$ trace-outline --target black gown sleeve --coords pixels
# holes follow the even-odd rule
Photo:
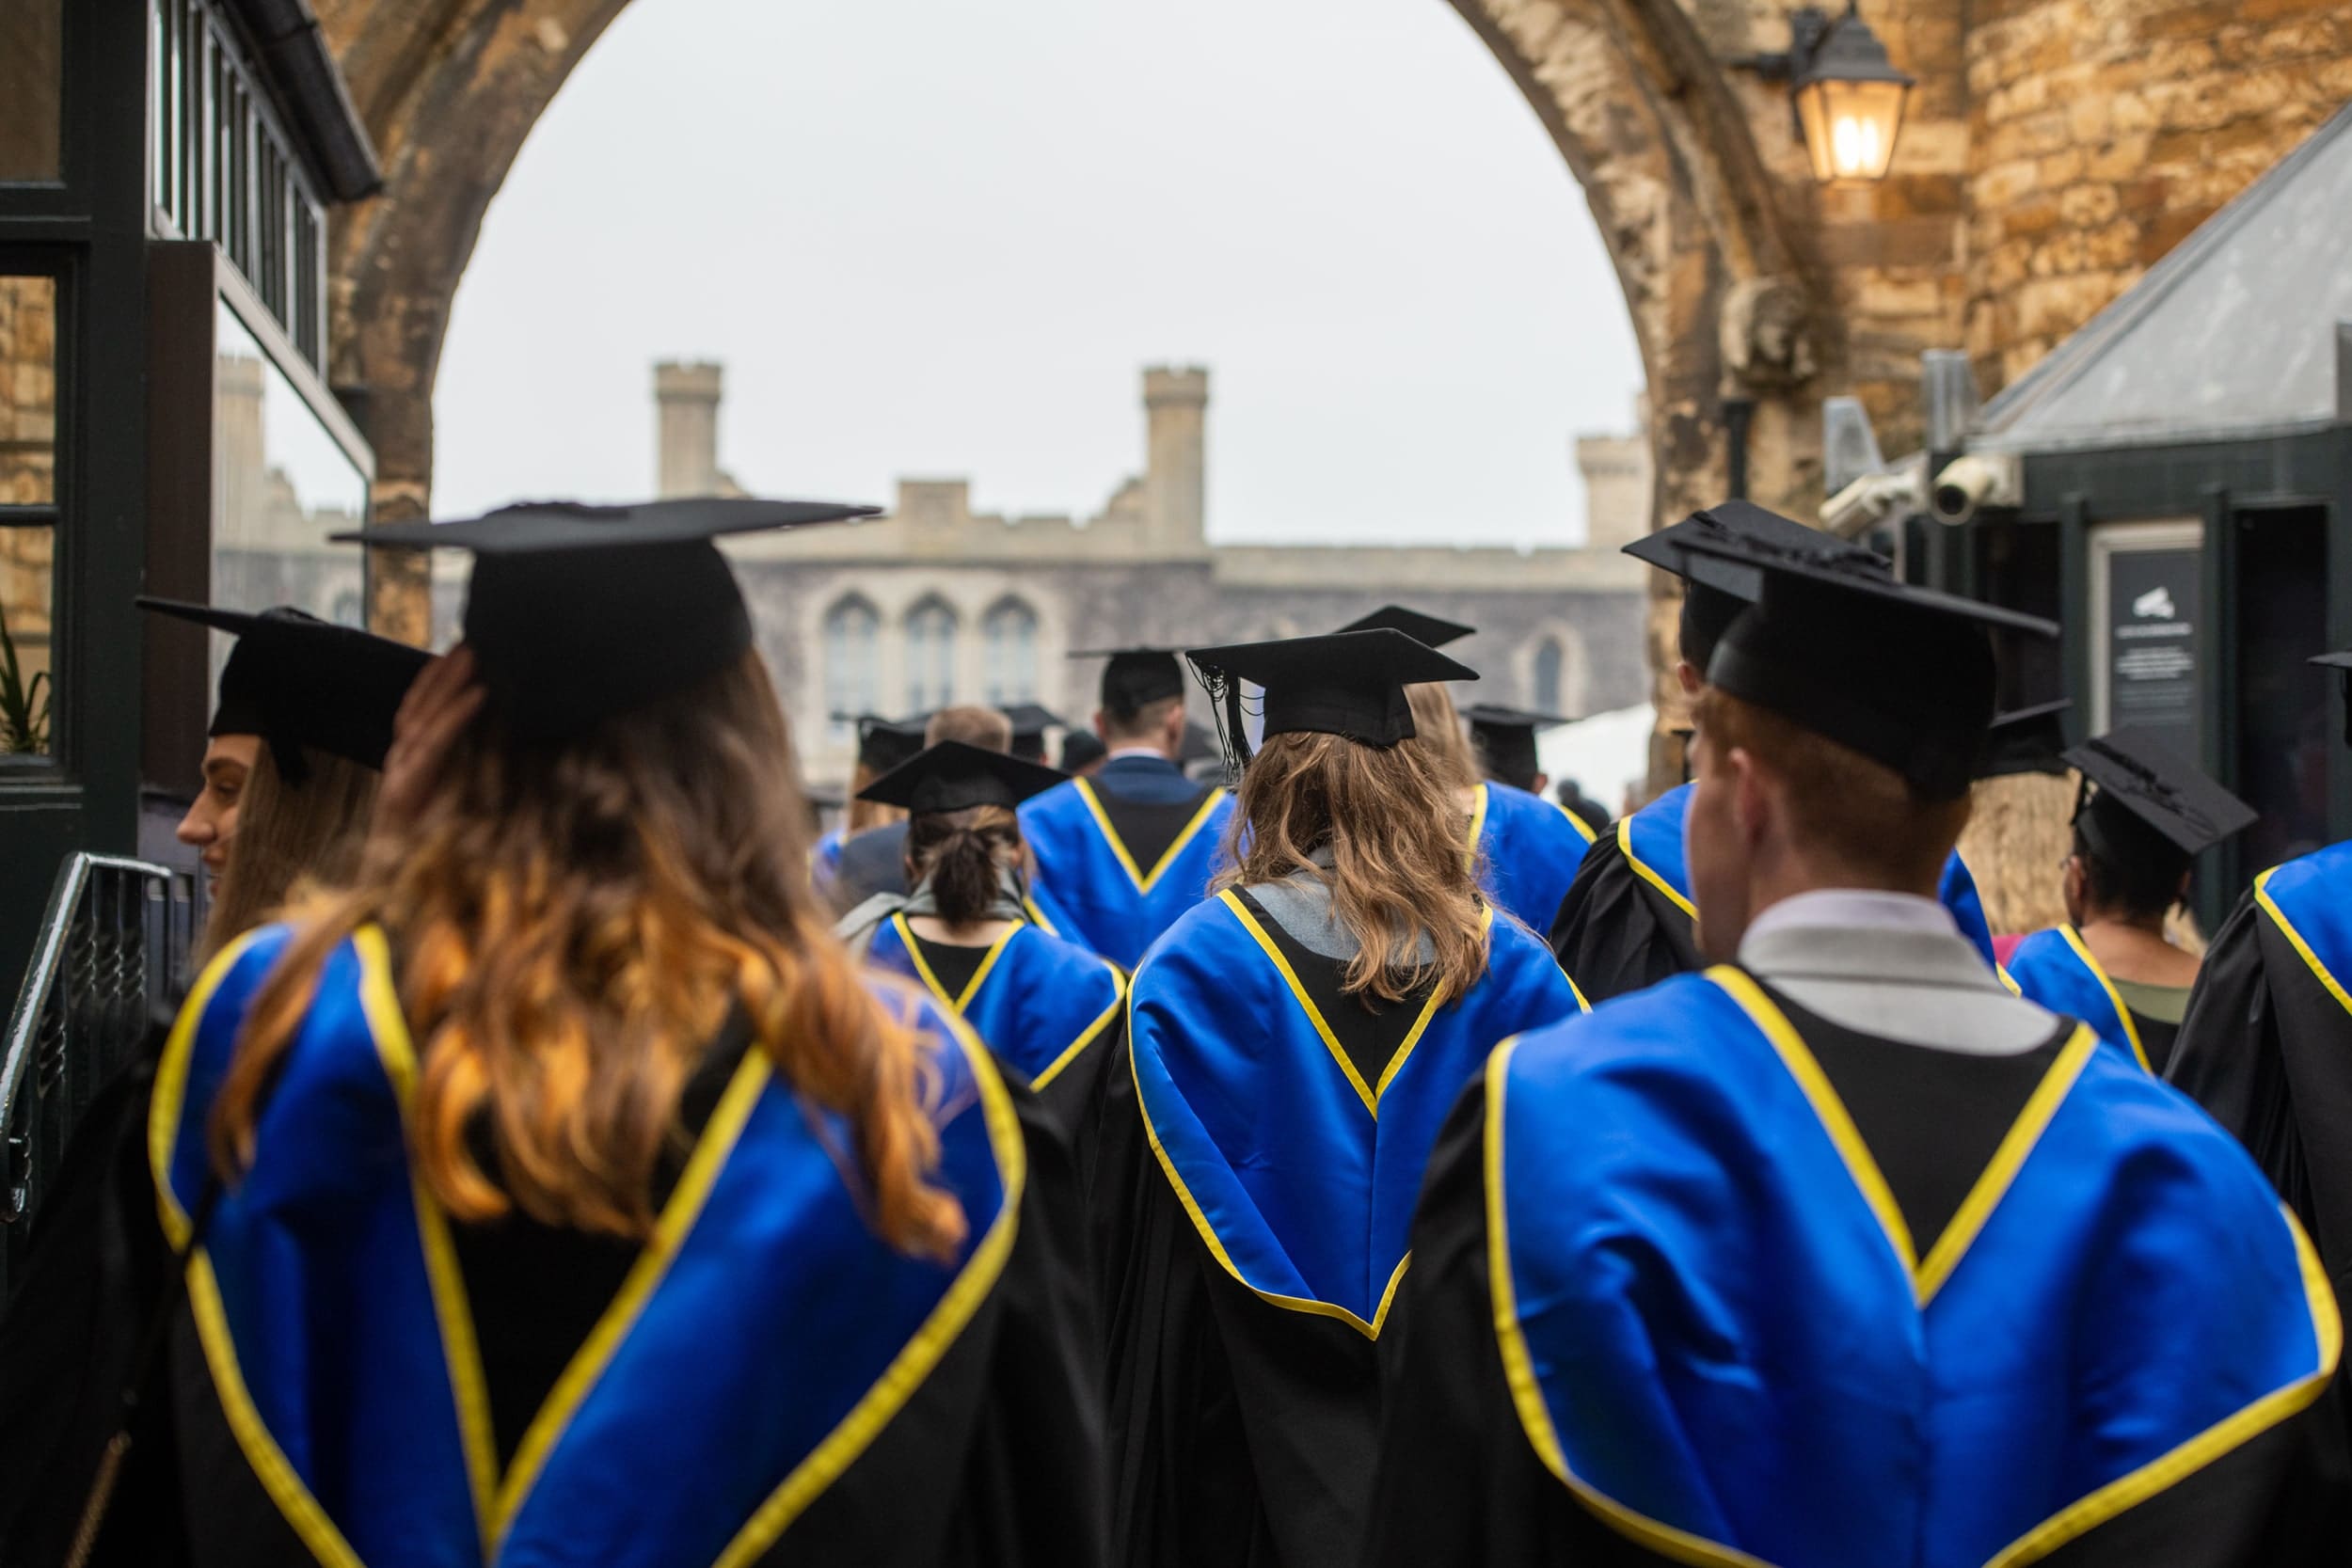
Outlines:
[[[2344,1563],[2352,1538],[2346,1500],[2347,1461],[2339,1391],[2332,1390],[2295,1418],[2256,1436],[2154,1496],[2042,1558],[2053,1568],[2138,1568],[2156,1562],[2170,1568],[2312,1568]]]
[[[1101,1314],[1113,1560],[1130,1568],[1195,1563],[1242,1564],[1271,1560],[1273,1553],[1256,1495],[1232,1373],[1215,1327],[1194,1231],[1159,1170],[1142,1126],[1125,1035],[1104,1070],[1097,1128],[1097,1167],[1089,1206],[1095,1287]]]
[[[1094,1568],[1106,1562],[1101,1374],[1091,1348],[1098,1341],[1084,1271],[1086,1216],[1069,1142],[1027,1090],[1009,1085],[1020,1110],[1029,1158],[1016,1243],[989,1303],[875,1443],[762,1560],[763,1568],[792,1564],[887,1563],[911,1568]]]
[[[1042,1110],[1072,1145],[1074,1179],[1081,1207],[1087,1212],[1089,1235],[1100,1154],[1100,1135],[1108,1097],[1116,1086],[1116,1078],[1127,1072],[1125,1047],[1126,1020],[1124,1006],[1104,1027],[1101,1034],[1038,1094]],[[1093,1248],[1090,1239],[1078,1256],[1091,1259]]]
[[[2217,931],[2203,960],[2166,1069],[2167,1080],[2191,1097],[2242,1143],[2307,1227],[2317,1234],[2306,1159],[2290,1094],[2278,1005],[2267,974],[2261,930],[2265,918],[2249,892]]]
[[[1690,918],[1640,877],[1613,834],[1605,834],[1589,847],[1554,919],[1549,939],[1556,958],[1589,1004],[1596,1006],[1608,999],[1645,989],[1701,966]]]
[[[139,1348],[170,1278],[171,1254],[159,1227],[147,1164],[146,1120],[159,1032],[135,1062],[100,1092],[75,1132],[34,1221],[0,1338],[0,1562],[63,1562],[106,1445],[120,1422],[122,1391],[135,1375]],[[132,1428],[133,1447],[121,1471],[91,1563],[176,1564],[184,1560],[179,1524],[177,1462],[169,1402],[159,1376],[147,1390]]]
[[[1486,1091],[1483,1082],[1471,1084],[1449,1117],[1435,1150],[1413,1226],[1413,1260],[1381,1339],[1384,1412],[1364,1568],[1424,1568],[1430,1564],[1597,1565],[1601,1568],[1665,1562],[1603,1527],[1541,1462],[1515,1411],[1496,1337],[1488,1268],[1484,1165]]]

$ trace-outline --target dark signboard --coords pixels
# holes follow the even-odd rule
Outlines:
[[[2194,547],[2119,549],[2106,557],[2107,584],[2105,646],[2107,728],[2137,726],[2156,731],[2186,756],[2199,756],[2197,613],[2201,601],[2201,551]]]

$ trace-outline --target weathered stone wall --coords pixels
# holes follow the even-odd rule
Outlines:
[[[2352,97],[2352,8],[2340,0],[1979,0],[1966,41],[1970,135],[1967,344],[1986,393],[2015,379]]]

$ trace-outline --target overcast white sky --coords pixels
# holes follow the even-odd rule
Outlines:
[[[721,461],[752,492],[888,501],[897,476],[970,476],[980,510],[1090,514],[1141,461],[1140,367],[1167,359],[1210,366],[1209,532],[1221,541],[1569,543],[1582,532],[1571,436],[1629,427],[1641,372],[1623,301],[1579,187],[1518,89],[1444,0],[633,0],[555,99],[493,203],[455,304],[437,388],[436,511],[447,516],[532,495],[621,499],[651,492],[655,466],[650,363],[668,356],[725,361]]]

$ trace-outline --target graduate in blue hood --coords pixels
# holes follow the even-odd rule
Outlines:
[[[2300,1227],[2226,1133],[2083,1024],[2010,994],[1934,894],[1962,825],[1996,683],[1989,626],[2050,636],[2050,624],[1891,581],[1865,556],[1825,538],[1801,551],[1751,543],[1704,546],[1760,582],[1714,651],[1699,703],[1688,838],[1700,949],[1712,964],[1500,1046],[1443,1127],[1412,1233],[1413,1263],[1398,1296],[1368,1564],[1776,1564],[1786,1568],[1976,1568],[2033,1562],[2252,1568],[2341,1560],[2343,1536],[2325,1528],[2342,1440],[2317,1402],[2340,1357],[2338,1309]]]
[[[135,1463],[172,1466],[178,1546],[197,1568],[586,1562],[627,1568],[793,1562],[1100,1564],[1099,1412],[1076,1257],[1062,1251],[1081,1219],[1065,1147],[959,1018],[852,965],[813,897],[787,731],[717,535],[848,517],[867,508],[699,499],[621,508],[533,503],[462,523],[380,525],[356,536],[376,547],[461,546],[475,553],[463,631],[481,686],[402,710],[421,736],[473,700],[480,707],[408,760],[396,737],[370,845],[352,881],[230,944],[202,974],[163,1052],[147,1128],[154,1205],[184,1281],[142,1410],[169,1412],[167,1441],[134,1447]]]
[[[836,929],[867,961],[915,981],[938,1003],[966,1020],[1001,1062],[1023,1078],[1080,1146],[1082,1172],[1087,1170],[1101,1075],[1123,1034],[1126,984],[1117,965],[1034,923],[1028,911],[1028,860],[1014,807],[1065,780],[1057,770],[1002,752],[953,740],[934,745],[866,788],[863,797],[909,812],[904,858],[908,896],[878,896],[847,916]]]
[[[1539,933],[1546,930],[1596,837],[1593,826],[1542,792],[1545,777],[1534,764],[1535,727],[1563,721],[1491,705],[1474,705],[1459,717],[1467,723],[1469,757],[1482,775],[1471,795],[1471,839],[1481,862],[1484,883],[1497,903]]]
[[[1692,931],[1692,898],[1684,856],[1684,824],[1692,786],[1686,784],[1668,790],[1601,835],[1580,863],[1565,898],[1548,917],[1554,953],[1589,1002],[1596,1004],[1702,966]],[[1777,546],[1804,549],[1830,540],[1829,535],[1745,501],[1723,502],[1625,546],[1625,552],[1686,580],[1679,619],[1677,677],[1685,695],[1696,697],[1719,638],[1747,603],[1740,590],[1690,579],[1681,546],[1692,540],[1756,539]],[[1994,962],[1992,938],[1974,879],[1955,850],[1944,863],[1937,893],[1990,967]],[[1883,559],[1855,548],[1856,568],[1892,578],[1891,566]]]
[[[2128,727],[2061,752],[2059,759],[2081,772],[2070,854],[2062,871],[2067,924],[2027,936],[2012,952],[2006,968],[2023,996],[2090,1022],[2109,1044],[2156,1074],[2165,1071],[2199,969],[2198,956],[2171,943],[2165,932],[2166,917],[2186,897],[2196,855],[2256,822],[2259,815],[2151,732]]]
[[[1131,971],[1160,934],[1205,895],[1232,802],[1225,790],[1189,779],[1181,766],[1185,737],[1184,680],[1173,649],[1140,647],[1073,654],[1073,657],[1104,657],[1100,706],[1093,720],[1108,756],[1089,776],[1072,779],[1023,805],[1021,827],[1037,861],[1041,903],[1057,932]]]
[[[1132,1074],[1104,1112],[1098,1202],[1115,1203],[1106,1249],[1115,1553],[1127,1564],[1343,1564],[1355,1561],[1370,1500],[1382,1327],[1407,1263],[1406,1229],[1437,1124],[1497,1038],[1572,1013],[1578,1003],[1542,942],[1484,900],[1462,851],[1457,806],[1415,735],[1404,687],[1471,673],[1400,632],[1385,629],[1200,650],[1189,656],[1218,698],[1228,746],[1243,747],[1242,682],[1263,689],[1263,745],[1243,769],[1230,848],[1236,862],[1210,899],[1179,919],[1136,974],[1131,995]]]
[[[1595,836],[1592,827],[1528,785],[1542,782],[1534,766],[1533,724],[1550,721],[1507,709],[1485,707],[1501,767],[1487,766],[1445,683],[1416,683],[1406,690],[1417,726],[1413,746],[1434,752],[1467,819],[1463,839],[1486,895],[1504,912],[1537,930],[1545,930]],[[1350,632],[1389,626],[1437,649],[1474,635],[1475,627],[1391,604],[1341,628]],[[1526,766],[1521,778],[1508,776],[1518,761],[1518,747],[1491,728],[1499,716],[1505,726],[1521,721]]]
[[[2322,1259],[2340,1293],[2352,1291],[2352,839],[2319,848],[2261,872],[2215,936],[2203,959],[2167,1070],[2168,1077],[2239,1137],[2313,1233]],[[2310,662],[2340,673],[2344,742],[2352,745],[2352,648],[2316,657]],[[2352,1410],[2352,1388],[2341,1402]]]

